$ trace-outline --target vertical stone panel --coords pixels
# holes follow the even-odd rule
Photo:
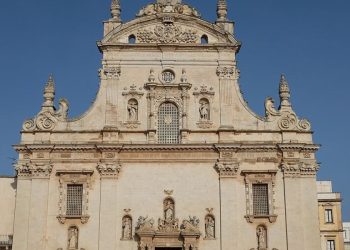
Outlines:
[[[238,223],[236,214],[238,209],[237,206],[236,191],[237,193],[237,180],[233,178],[221,178],[220,182],[221,182],[221,230],[221,235],[218,235],[218,237],[221,236],[222,249],[238,249],[238,240],[236,236],[235,238]]]
[[[121,237],[117,234],[116,226],[122,223],[117,223],[116,219],[117,209],[117,199],[116,194],[117,186],[116,179],[101,179],[101,194],[100,225],[100,232],[99,245],[99,249],[108,250],[112,250],[116,249],[116,240]]]
[[[29,225],[29,218],[31,199],[31,184],[32,186],[31,180],[27,179],[18,179],[17,191],[16,206],[15,212],[14,231],[14,235],[13,250],[27,250],[28,235]]]
[[[30,203],[30,209],[29,228],[30,228],[28,236],[28,249],[43,250],[45,249],[46,241],[47,217],[48,203],[49,183],[49,179],[32,179],[32,191]]]

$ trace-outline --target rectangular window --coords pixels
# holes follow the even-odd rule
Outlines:
[[[268,189],[268,184],[254,184],[252,185],[253,189],[253,211],[254,215],[269,215],[269,208]]]
[[[333,213],[332,209],[325,209],[325,222],[328,223],[333,223]]]
[[[67,208],[66,215],[69,216],[80,216],[82,215],[82,211],[83,191],[83,185],[67,185]]]
[[[335,250],[335,241],[333,240],[327,240],[327,250]]]

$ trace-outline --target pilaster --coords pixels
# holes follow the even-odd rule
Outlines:
[[[122,166],[117,162],[105,162],[98,164],[97,169],[100,174],[100,218],[99,245],[99,249],[110,250],[116,249],[118,236],[117,235],[117,229],[116,225],[121,224],[117,222],[116,210],[117,212],[117,179]]]
[[[220,224],[220,238],[222,249],[238,249],[238,238],[231,236],[236,234],[237,226],[240,223],[237,221],[238,217],[233,215],[237,214],[238,208],[237,200],[235,200],[239,188],[238,185],[237,177],[239,170],[239,165],[238,161],[236,157],[236,150],[235,148],[216,146],[220,156],[214,168],[215,168],[219,176],[220,204],[221,209]]]
[[[233,116],[234,108],[233,103],[234,81],[233,76],[234,78],[234,71],[235,73],[234,67],[230,66],[226,67],[220,65],[217,69],[217,75],[219,78],[220,100],[220,128],[232,128],[233,120]]]

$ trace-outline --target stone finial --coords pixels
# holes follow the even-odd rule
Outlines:
[[[217,7],[217,19],[218,17],[217,21],[227,21],[227,16],[228,12],[227,5],[227,1],[225,0],[218,0]]]
[[[290,108],[291,107],[290,98],[290,89],[288,83],[284,74],[281,75],[279,90],[280,100],[281,101],[280,105],[280,109],[286,108]]]
[[[112,0],[111,5],[111,13],[112,19],[118,22],[121,22],[121,9],[120,0]]]
[[[48,80],[45,86],[44,93],[44,102],[42,106],[43,108],[47,107],[49,108],[53,108],[54,107],[55,89],[55,84],[54,79],[52,75],[50,75]]]

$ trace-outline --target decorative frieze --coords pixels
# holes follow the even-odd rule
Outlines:
[[[39,178],[49,178],[51,174],[53,168],[53,164],[49,162],[41,162],[39,163],[27,162],[25,163],[19,163],[15,165],[15,169],[18,177]]]
[[[236,177],[239,170],[239,163],[225,160],[217,160],[219,161],[215,164],[215,168],[218,173],[220,177]]]
[[[287,177],[293,178],[304,177],[315,177],[320,168],[320,164],[313,160],[305,161],[295,160],[297,161],[284,161],[282,162],[280,167],[286,178]]]
[[[140,43],[160,43],[164,44],[179,43],[189,44],[190,43],[196,43],[200,40],[196,30],[192,30],[187,28],[183,30],[183,27],[174,25],[173,23],[162,23],[164,24],[158,25],[151,29],[140,29],[137,33],[137,41]]]
[[[219,67],[218,67],[216,72],[218,77],[221,79],[232,79],[234,75],[235,71],[235,68],[233,67],[225,67],[221,66]]]
[[[103,67],[99,72],[100,78],[103,79],[103,78],[108,79],[119,79],[121,75],[121,67],[119,66],[107,66]]]
[[[97,169],[100,174],[101,178],[118,178],[118,176],[122,168],[121,164],[116,162],[111,162],[113,163],[98,163]]]
[[[143,88],[144,87],[139,87],[139,88],[134,84],[130,86],[129,89],[126,87],[125,86],[123,93],[122,91],[122,95],[126,97],[133,98],[142,99],[140,98],[144,95]]]

